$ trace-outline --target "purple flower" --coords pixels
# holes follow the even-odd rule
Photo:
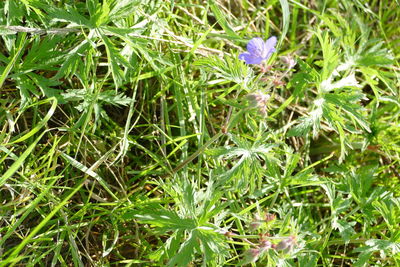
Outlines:
[[[239,59],[244,60],[246,64],[259,64],[263,62],[261,61],[267,60],[274,51],[275,53],[275,46],[277,42],[277,38],[274,36],[272,36],[264,42],[262,38],[258,37],[251,39],[247,45],[247,48],[248,52],[242,53],[239,55]]]

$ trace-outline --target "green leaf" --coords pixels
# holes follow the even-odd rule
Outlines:
[[[75,73],[78,68],[79,65],[83,63],[81,59],[81,56],[83,52],[88,50],[90,46],[90,44],[89,40],[84,40],[78,44],[72,49],[68,52],[64,61],[57,73],[53,78],[54,79],[58,79],[63,77],[67,77],[70,75]]]
[[[282,28],[282,32],[280,35],[279,42],[278,46],[279,45],[282,43],[286,36],[289,28],[290,18],[290,13],[289,4],[287,0],[279,0],[280,4],[282,8],[282,15],[283,13],[282,20],[283,25]]]
[[[126,106],[130,104],[131,98],[127,97],[122,93],[118,94],[113,90],[106,90],[108,91],[101,92],[98,98],[100,100],[112,105],[117,106]]]
[[[337,219],[333,221],[332,225],[333,229],[338,229],[341,236],[343,240],[344,240],[346,244],[352,239],[352,237],[355,233],[354,226],[356,223],[355,221],[349,222],[342,220],[337,220]]]
[[[336,47],[332,41],[329,36],[329,34],[327,31],[321,32],[321,30],[317,30],[315,33],[321,45],[323,56],[323,66],[321,76],[321,80],[323,81],[329,79],[331,76],[333,72],[338,65],[339,59],[339,54]]]
[[[42,91],[44,96],[49,98],[52,97],[56,98],[57,100],[60,104],[64,104],[65,103],[60,95],[62,91],[54,88],[52,88],[61,84],[59,81],[48,79],[42,76],[32,72],[33,73],[28,73],[27,76],[32,80],[33,84],[35,87],[39,87]]]
[[[90,28],[94,28],[94,25],[87,18],[82,15],[74,8],[68,5],[65,5],[64,8],[60,8],[49,5],[45,7],[46,12],[47,10],[48,15],[52,20],[64,22],[68,22],[73,26],[80,26]]]
[[[389,230],[394,231],[395,231],[400,223],[400,200],[393,197],[390,197],[392,198],[381,200],[375,200],[372,204],[375,209],[380,213],[382,217],[385,221],[388,226]]]
[[[271,119],[277,115],[281,112],[294,100],[301,97],[300,101],[305,97],[307,88],[309,88],[316,82],[320,80],[319,74],[316,70],[311,67],[305,62],[298,58],[297,61],[300,66],[301,71],[298,72],[293,75],[288,85],[288,88],[294,88],[293,94],[288,97],[282,105],[269,116]],[[305,130],[300,130],[296,133],[292,132],[290,136],[303,136],[302,132],[303,134],[309,130],[303,129]]]
[[[354,249],[354,252],[362,252],[359,257],[358,261],[353,265],[356,266],[365,266],[371,256],[374,252],[380,252],[380,254],[384,256],[387,252],[388,253],[393,256],[398,255],[399,252],[400,254],[400,242],[395,242],[387,240],[375,239],[370,239],[365,242],[366,247],[362,247]]]
[[[20,38],[16,48],[11,59],[9,61],[7,65],[0,76],[0,88],[2,87],[5,80],[9,74],[19,58],[20,58],[22,50],[24,49],[26,41],[26,33],[23,33]]]
[[[210,57],[201,59],[194,62],[194,65],[204,67],[213,73],[218,77],[223,79],[243,86],[247,91],[251,91],[251,85],[254,79],[254,74],[251,68],[248,67],[244,62],[240,60],[236,57],[230,57],[226,56],[222,59],[216,56],[212,56]]]
[[[318,134],[320,127],[320,122],[324,113],[324,100],[322,99],[317,99],[314,101],[314,105],[316,108],[311,111],[308,116],[303,117],[299,119],[299,123],[294,127],[288,131],[287,135],[288,137],[293,136],[305,136],[312,128],[313,130],[313,135],[315,138]]]
[[[385,44],[382,40],[376,39],[371,39],[364,44],[359,49],[357,58],[355,62],[358,66],[370,67],[371,66],[387,66],[394,63],[394,57],[391,51],[387,49],[381,47]]]
[[[197,231],[193,230],[189,234],[185,242],[182,243],[178,252],[172,257],[167,266],[172,266],[187,267],[190,262],[192,261],[194,254],[195,248],[198,247],[197,238]]]
[[[86,4],[90,13],[90,22],[97,27],[99,27],[104,24],[108,22],[110,18],[109,19],[110,8],[107,0],[103,1],[101,5],[98,1],[99,0],[86,0]]]
[[[114,21],[115,20],[124,18],[135,13],[138,9],[141,4],[143,4],[143,1],[137,0],[116,0],[112,5],[111,9],[109,13],[109,17],[110,21]]]
[[[201,243],[200,244],[203,254],[202,259],[203,257],[203,263],[209,266],[217,266],[218,259],[222,259],[219,261],[222,262],[221,260],[229,256],[228,247],[226,243],[225,237],[220,234],[210,230],[198,229],[198,237]]]
[[[122,70],[119,65],[120,64],[125,66],[126,67],[130,67],[130,65],[128,61],[118,52],[118,50],[110,39],[104,34],[100,32],[99,33],[103,41],[106,48],[108,63],[111,70],[115,85],[117,88],[121,86],[125,80],[124,78],[124,74]]]
[[[30,106],[35,106],[43,104],[50,102],[52,102],[52,104],[50,108],[45,117],[41,120],[27,133],[21,137],[20,137],[16,140],[12,141],[11,144],[13,144],[21,142],[26,140],[31,137],[44,127],[53,115],[56,109],[58,103],[56,98],[52,97],[51,98],[41,101],[40,101]]]
[[[147,209],[143,209],[134,217],[141,222],[150,224],[158,227],[161,231],[176,230],[191,230],[197,227],[197,223],[192,219],[184,219],[174,212],[158,207],[149,206],[145,208]]]
[[[353,120],[354,124],[358,123],[357,124],[363,128],[366,132],[371,132],[368,121],[363,117],[362,112],[364,108],[354,102],[359,102],[360,100],[365,99],[365,95],[361,93],[357,92],[344,92],[342,93],[326,94],[324,98],[326,102],[334,105],[335,107],[330,111],[335,112],[332,110],[338,108],[343,111],[349,118]]]

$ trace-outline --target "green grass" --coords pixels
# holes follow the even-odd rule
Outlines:
[[[6,0],[0,2],[0,158],[0,266],[360,266],[400,266],[400,64],[400,3],[396,0],[345,1],[243,0],[234,1],[78,0]],[[237,58],[252,37],[268,38],[273,35],[279,39],[276,50],[267,63],[270,67],[264,73],[259,66],[246,64]],[[289,69],[284,56],[297,62]]]

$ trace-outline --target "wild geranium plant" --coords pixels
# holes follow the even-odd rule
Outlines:
[[[345,0],[315,1],[218,1],[190,0],[172,1],[136,0],[26,1],[4,0],[0,5],[0,266],[208,266],[324,267],[343,266],[400,266],[400,119],[399,30],[400,12],[398,0],[360,1]]]

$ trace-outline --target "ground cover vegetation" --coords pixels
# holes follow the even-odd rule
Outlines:
[[[399,100],[400,4],[398,0],[239,0],[235,1],[221,0],[85,0],[4,0],[0,5],[0,266],[361,266],[400,266],[400,104]]]

